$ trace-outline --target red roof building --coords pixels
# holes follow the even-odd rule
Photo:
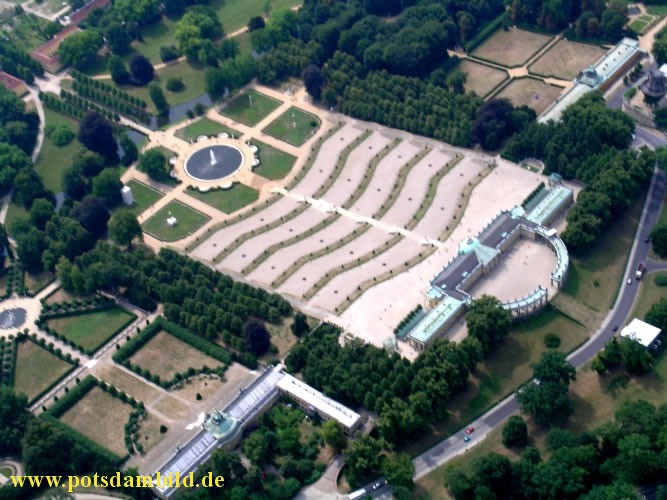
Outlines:
[[[24,81],[3,71],[0,71],[0,84],[9,90],[15,93],[20,97],[28,93],[28,88]]]

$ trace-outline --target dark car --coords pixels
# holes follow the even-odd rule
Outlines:
[[[613,327],[612,330],[613,332],[617,332],[619,328],[617,325]]]

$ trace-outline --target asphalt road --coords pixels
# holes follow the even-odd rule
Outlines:
[[[613,327],[618,326],[622,328],[632,311],[639,288],[638,283],[635,279],[635,272],[640,262],[646,262],[648,272],[667,268],[667,264],[648,261],[649,244],[644,242],[646,237],[659,218],[667,180],[667,175],[662,171],[656,171],[651,183],[631,252],[626,268],[624,279],[615,304],[599,328],[586,343],[568,356],[568,362],[578,368],[594,357],[615,334]],[[419,479],[441,465],[463,453],[483,440],[490,431],[501,424],[511,415],[519,411],[519,405],[513,393],[503,400],[479,418],[466,426],[461,430],[412,460],[415,467],[415,479]],[[655,147],[667,144],[667,138],[661,134],[637,127],[635,134]],[[386,486],[373,491],[371,486],[384,478],[373,481],[365,486],[366,492],[374,498],[385,499],[391,498],[391,488]],[[469,442],[464,442],[465,431],[470,425],[475,429]],[[630,285],[626,284],[628,279],[632,279]]]

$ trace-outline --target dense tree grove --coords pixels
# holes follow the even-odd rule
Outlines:
[[[384,2],[354,0],[330,3],[308,0],[298,12],[279,11],[272,14],[263,28],[253,26],[251,40],[255,49],[264,54],[257,62],[257,76],[262,83],[272,84],[289,77],[303,76],[311,95],[346,114],[442,140],[461,147],[473,144],[473,128],[482,100],[475,95],[464,95],[460,77],[448,83],[446,78],[426,79],[430,73],[446,74],[455,61],[449,60],[446,50],[471,38],[480,28],[503,12],[503,2],[499,0],[478,0],[474,2],[442,2],[431,0],[416,2]],[[489,137],[483,146],[496,149],[522,120],[511,120],[500,112],[500,120],[485,118],[492,130],[482,131],[482,121],[478,137]],[[389,23],[379,16],[399,15]]]
[[[477,339],[480,343],[485,353],[489,352],[501,343],[503,339],[507,336],[512,320],[511,312],[503,308],[500,301],[494,296],[484,295],[478,299],[474,300],[466,314],[466,323],[469,335]]]
[[[0,39],[0,67],[2,67],[3,71],[23,80],[29,84],[33,84],[35,75],[42,76],[44,72],[43,68],[38,62],[31,58],[29,54],[12,43],[4,37]]]
[[[518,461],[513,462],[503,456],[493,453],[475,458],[467,471],[459,466],[449,470],[446,479],[446,485],[455,499],[479,498],[534,499],[619,499],[634,498],[638,495],[632,485],[650,484],[664,477],[667,472],[667,464],[664,459],[667,452],[667,444],[664,439],[667,428],[667,406],[656,407],[645,401],[625,401],[616,412],[613,420],[602,425],[592,433],[575,434],[561,429],[552,429],[546,437],[546,447],[550,454],[548,459],[543,459],[535,448],[527,448]]]
[[[543,158],[547,173],[557,172],[567,179],[577,178],[587,185],[579,195],[575,206],[568,214],[568,225],[561,237],[572,253],[582,253],[589,249],[610,223],[624,214],[650,179],[654,168],[656,157],[654,152],[644,149],[639,153],[627,149],[632,139],[634,125],[631,119],[621,111],[608,109],[601,94],[597,92],[591,92],[564,111],[561,122],[544,124],[534,123],[512,137],[508,142],[504,155],[516,161],[529,157]]]
[[[381,436],[391,443],[401,442],[421,431],[424,427],[445,415],[447,401],[465,387],[469,373],[481,358],[482,348],[478,340],[469,336],[463,343],[452,343],[446,340],[438,340],[413,363],[395,354],[388,356],[384,350],[356,341],[349,342],[344,348],[338,344],[339,329],[329,325],[322,325],[294,347],[287,360],[287,367],[293,371],[301,371],[304,380],[333,398],[355,408],[362,407],[378,412],[380,418],[377,426]]]
[[[510,18],[516,23],[522,23],[551,32],[555,32],[567,27],[569,23],[574,23],[575,32],[578,37],[596,39],[601,38],[609,42],[616,43],[620,37],[624,34],[623,30],[627,20],[625,12],[626,2],[615,0],[608,3],[604,0],[512,0],[510,4]]]
[[[99,243],[96,248],[71,262],[63,259],[57,264],[57,275],[66,289],[88,294],[99,289],[114,292],[123,286],[147,294],[154,302],[164,303],[164,314],[168,319],[209,340],[221,339],[227,345],[240,352],[245,353],[243,359],[250,363],[254,360],[254,356],[246,352],[243,325],[252,316],[274,323],[280,322],[281,318],[291,313],[291,306],[277,294],[273,294],[236,282],[198,262],[189,259],[171,250],[162,250],[156,255],[147,250],[139,248],[131,252],[125,252],[111,244]],[[110,222],[110,230],[114,221],[115,215]]]

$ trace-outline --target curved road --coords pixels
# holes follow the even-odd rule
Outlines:
[[[647,272],[667,269],[667,263],[652,262],[648,260],[649,244],[644,242],[646,237],[659,218],[667,180],[665,172],[658,170],[653,176],[624,276],[619,295],[613,307],[599,328],[586,343],[568,356],[568,361],[578,369],[595,356],[614,335],[613,327],[623,325],[632,311],[639,287],[634,275],[639,262],[647,262]],[[513,393],[476,420],[464,427],[472,425],[475,429],[471,442],[465,443],[463,429],[412,460],[415,467],[415,481],[441,465],[463,453],[483,440],[489,432],[501,424],[511,415],[519,411],[519,405]],[[372,486],[384,478],[372,482],[365,486],[366,492],[374,498],[391,498],[391,489],[387,486],[380,487],[373,491]],[[661,145],[665,145],[666,139],[644,129]],[[632,280],[630,285],[626,284],[628,278]]]

